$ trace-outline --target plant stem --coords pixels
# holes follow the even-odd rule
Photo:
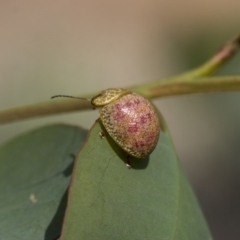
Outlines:
[[[91,109],[92,107],[90,103],[86,101],[82,101],[74,99],[68,100],[70,99],[55,99],[57,100],[52,100],[40,103],[33,104],[4,110],[0,111],[0,123],[4,124],[5,123],[9,123],[17,120],[21,120],[40,116],[50,115],[62,113],[78,111],[80,110]]]
[[[196,81],[200,80],[199,78],[211,75],[212,74],[217,70],[226,62],[235,55],[240,46],[240,33],[228,42],[221,48],[217,52],[213,57],[201,66],[177,77],[177,80],[175,77],[171,80],[175,82],[177,81],[179,82],[184,80],[187,81]]]
[[[205,93],[223,92],[236,91],[240,91],[240,76],[224,76],[222,77],[215,77],[203,78],[199,79],[196,81],[169,82],[165,82],[161,85],[150,88],[146,88],[142,90],[138,88],[131,88],[131,90],[143,95],[152,99],[161,97],[174,96],[182,95],[186,94]]]
[[[127,88],[138,93],[150,99],[160,97],[181,95],[186,94],[215,92],[232,91],[240,91],[240,76],[221,77],[209,78],[202,78],[210,75],[222,66],[227,61],[232,57],[239,48],[240,42],[240,34],[239,34],[226,44],[208,61],[201,66],[183,74],[169,79],[153,81],[141,85]],[[91,104],[86,101],[81,101],[73,99],[57,99],[55,100],[51,100],[41,103],[34,104],[0,111],[0,123],[9,123],[13,121],[25,119],[40,116],[57,114],[58,113],[70,112],[88,109],[92,108]],[[89,94],[81,97],[88,98],[97,94]]]

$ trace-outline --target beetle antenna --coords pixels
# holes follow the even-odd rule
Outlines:
[[[91,101],[91,99],[78,97],[74,96],[66,95],[55,95],[51,97],[51,99],[60,97],[67,98],[81,99],[82,100]]]

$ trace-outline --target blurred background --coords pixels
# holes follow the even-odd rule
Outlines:
[[[215,0],[190,1],[124,0],[120,1],[100,0],[91,1],[63,0],[54,1],[38,0],[32,1],[28,0],[14,1],[0,0],[0,109],[8,108],[48,100],[52,95],[59,94],[80,95],[112,87],[125,87],[171,76],[186,71],[203,63],[224,43],[240,32],[240,1],[236,0],[223,1]],[[155,100],[155,103],[162,112],[169,126],[179,158],[184,167],[202,208],[214,238],[220,240],[240,240],[240,234],[240,131],[240,93],[224,93],[220,94],[198,95],[175,97]],[[23,132],[49,123],[64,122],[89,128],[98,116],[97,110],[41,118],[0,126],[0,144]],[[240,53],[216,74],[226,74],[240,74]]]

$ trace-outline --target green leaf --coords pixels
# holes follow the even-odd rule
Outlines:
[[[0,147],[0,240],[54,240],[60,233],[64,214],[66,206],[67,189],[69,184],[74,159],[81,146],[86,138],[87,131],[77,127],[62,125],[54,125],[41,128],[21,136],[6,144]]]
[[[154,152],[147,159],[141,160],[131,158],[131,163],[132,169],[128,169],[125,164],[126,154],[111,140],[109,136],[105,139],[101,139],[98,135],[102,129],[99,123],[96,123],[92,129],[86,143],[81,151],[75,164],[70,190],[67,211],[65,217],[61,240],[101,240],[191,240],[210,240],[211,236],[201,211],[189,184],[176,156],[169,134],[162,131],[158,145]]]

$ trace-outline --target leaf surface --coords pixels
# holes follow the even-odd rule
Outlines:
[[[108,135],[102,140],[98,135],[103,129],[98,121],[91,130],[87,140],[79,155],[75,164],[70,190],[67,209],[65,217],[61,240],[160,240],[210,240],[211,236],[201,211],[190,186],[182,169],[175,153],[169,134],[166,132],[161,132],[160,139],[156,148],[152,154],[146,159],[141,160],[130,158],[131,170],[125,166],[126,155],[111,139]]]
[[[62,125],[52,125],[35,130],[20,136],[0,147],[0,240],[54,240],[60,233],[64,214],[66,206],[67,194],[73,163],[76,155],[86,138],[87,131],[77,127]]]

